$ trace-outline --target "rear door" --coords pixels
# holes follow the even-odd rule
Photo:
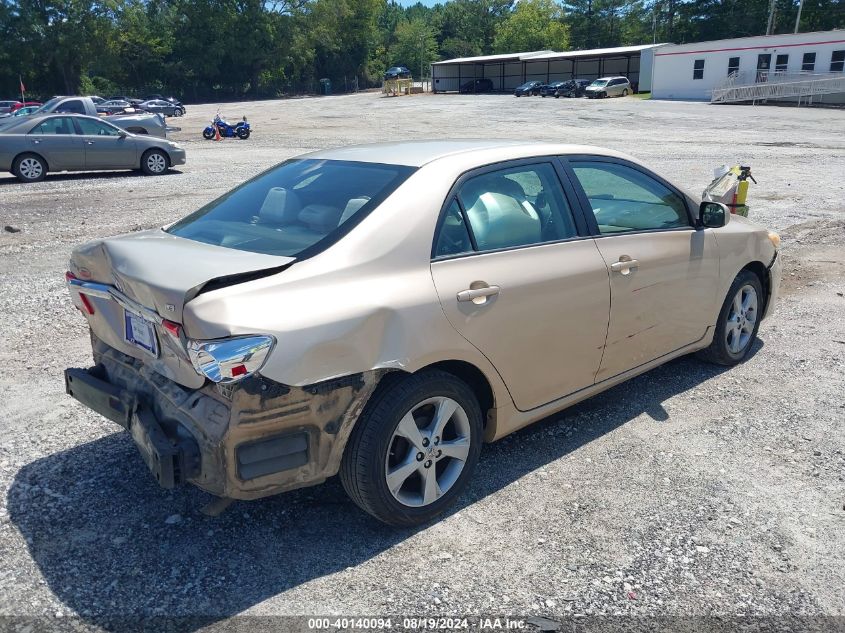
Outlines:
[[[104,122],[88,118],[75,118],[77,132],[82,138],[85,157],[85,170],[92,170],[131,168],[139,166],[136,157],[136,144],[134,139],[128,136],[122,135],[120,130],[114,126]]]
[[[81,138],[76,134],[72,118],[64,116],[52,116],[34,127],[27,135],[28,143],[32,151],[42,156],[47,160],[50,171],[59,171],[66,170],[71,171],[84,169],[84,152]]]
[[[685,197],[668,183],[646,169],[623,160],[594,156],[568,158],[571,175],[585,208],[593,212],[585,214],[596,236],[596,244],[610,271],[611,309],[607,343],[597,380],[604,380],[696,342],[704,336],[714,314],[719,272],[719,260],[713,231],[694,228]]]
[[[472,172],[461,178],[446,201],[433,247],[431,271],[444,312],[454,328],[490,360],[503,378],[519,410],[529,410],[593,384],[600,362],[607,331],[610,297],[607,267],[588,231],[568,184],[566,190],[561,183],[559,165],[552,159],[539,159],[505,163]]]

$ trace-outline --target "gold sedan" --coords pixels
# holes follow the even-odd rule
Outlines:
[[[96,367],[66,370],[68,393],[129,430],[159,484],[169,488],[187,481],[224,498],[253,499],[321,482],[337,473],[354,502],[379,519],[394,525],[420,524],[444,512],[465,489],[483,445],[679,356],[697,351],[707,360],[729,366],[742,361],[752,349],[760,322],[774,308],[781,271],[777,236],[715,203],[701,203],[633,158],[596,147],[498,141],[438,141],[350,147],[316,152],[279,164],[171,226],[93,242],[74,251],[67,279],[74,302],[90,324]]]

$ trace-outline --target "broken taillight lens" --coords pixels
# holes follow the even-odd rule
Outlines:
[[[275,342],[273,337],[265,335],[254,335],[202,341],[188,340],[187,349],[192,363],[197,372],[218,383],[229,383],[241,380],[260,370]]]

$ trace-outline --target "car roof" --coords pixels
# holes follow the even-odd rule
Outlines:
[[[455,140],[431,140],[391,142],[357,145],[321,150],[303,155],[298,158],[391,164],[417,167],[455,155],[476,152],[492,153],[497,155],[496,160],[509,160],[532,156],[581,153],[588,153],[629,158],[625,155],[607,149],[577,145],[537,142],[509,139],[459,139]]]

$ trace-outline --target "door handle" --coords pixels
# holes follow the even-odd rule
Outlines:
[[[87,143],[85,144],[89,145],[93,145],[95,144],[94,141],[92,141],[89,140],[85,142]]]
[[[496,295],[500,293],[500,287],[494,285],[479,288],[463,290],[457,293],[457,300],[460,302],[465,302],[472,301],[480,304],[485,302],[488,297]],[[484,299],[484,301],[475,301],[478,299]]]
[[[33,144],[37,144],[36,145],[41,143],[41,140],[37,139],[33,139]]]
[[[638,268],[639,264],[637,260],[626,258],[623,255],[618,262],[612,263],[610,267],[612,272],[619,272],[624,275],[629,274],[632,268]]]

